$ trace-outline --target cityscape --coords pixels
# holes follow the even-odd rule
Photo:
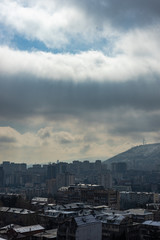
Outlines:
[[[128,166],[125,161],[113,162],[97,160],[95,162],[75,160],[71,163],[57,161],[56,163],[40,164],[34,164],[28,167],[26,163],[16,163],[7,161],[3,161],[0,167],[0,235],[2,239],[83,239],[83,238],[108,240],[117,239],[159,239],[160,229],[160,168],[158,165],[154,171],[150,169],[146,170],[137,169],[136,163],[134,166]],[[148,148],[153,147],[153,145],[146,145]]]

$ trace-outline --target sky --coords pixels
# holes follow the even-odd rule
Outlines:
[[[44,0],[0,0],[0,130],[0,162],[7,161],[34,163],[44,163],[60,161],[66,161],[71,162],[76,159],[93,161],[97,159],[105,160],[132,147],[142,144],[144,139],[146,143],[153,143],[160,142],[160,37],[160,0],[154,0]]]

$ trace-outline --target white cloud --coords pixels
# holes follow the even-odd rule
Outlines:
[[[80,1],[70,0],[66,1],[62,0],[32,1],[6,0],[1,0],[0,5],[0,21],[2,25],[6,26],[8,30],[12,29],[16,33],[30,40],[38,40],[44,43],[49,48],[60,48],[65,49],[68,44],[72,45],[72,42],[78,42],[78,45],[82,45],[86,42],[90,43],[90,48],[92,48],[92,43],[105,39],[111,41],[113,41],[118,37],[130,30],[137,28],[143,30],[142,26],[144,27],[149,26],[153,27],[155,24],[159,24],[159,3],[151,3],[145,0],[130,2],[124,0],[117,4],[117,0],[113,1],[109,0],[104,5],[104,1]]]
[[[87,41],[91,42],[99,37],[104,35],[103,30],[98,31],[98,29],[95,25],[94,21],[88,17],[82,10],[77,8],[76,5],[68,5],[61,2],[61,4],[56,1],[55,0],[53,4],[50,0],[47,4],[41,1],[33,1],[25,5],[20,1],[4,1],[4,0],[0,2],[0,10],[1,8],[0,17],[0,22],[6,25],[7,28],[10,28],[25,37],[29,40],[38,40],[42,42],[49,48],[63,48],[69,43],[71,39],[76,39],[73,41]],[[109,30],[109,26],[107,31],[112,32]],[[105,26],[105,32],[106,30],[106,24]],[[79,35],[82,39],[80,40]],[[96,34],[99,33],[99,35]]]
[[[160,25],[154,25],[156,26],[148,27],[147,27],[143,29],[139,29],[137,28],[133,30],[129,31],[125,34],[121,36],[121,38],[117,42],[115,47],[115,51],[120,51],[129,56],[146,59],[147,58],[148,60],[148,57],[159,58],[159,47],[160,29]]]
[[[139,32],[138,30],[125,35],[117,42],[114,54],[114,57],[110,57],[99,51],[92,51],[82,52],[78,54],[70,54],[68,53],[60,54],[47,53],[36,51],[29,52],[16,50],[3,46],[0,47],[0,72],[6,74],[12,75],[25,74],[33,74],[35,77],[42,78],[60,80],[87,81],[85,80],[103,81],[112,80],[121,81],[143,77],[155,74],[160,74],[159,64],[160,58],[160,53],[158,41],[160,35],[155,30],[149,29],[146,31]]]

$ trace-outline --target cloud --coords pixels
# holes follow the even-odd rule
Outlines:
[[[136,1],[128,0],[108,0],[106,1],[102,0],[98,1],[94,0],[85,1],[85,0],[80,1],[72,0],[71,2],[79,7],[81,7],[82,10],[86,12],[86,14],[95,19],[98,21],[98,24],[103,22],[104,25],[104,23],[109,21],[109,23],[115,27],[123,29],[127,29],[133,27],[137,27],[144,26],[150,24],[152,24],[160,20],[160,2],[157,0],[150,2],[152,1],[146,0],[134,0]]]
[[[38,136],[42,139],[50,138],[51,136],[52,128],[46,127],[47,128],[43,128],[38,131]]]
[[[9,141],[7,143],[7,148],[1,144],[1,149],[0,160],[7,159],[11,161],[21,162],[22,159],[28,163],[35,162],[43,162],[55,161],[58,159],[71,161],[75,159],[75,156],[80,159],[85,157],[91,159],[96,158],[97,155],[94,156],[95,152],[95,147],[98,155],[99,149],[100,148],[101,157],[105,151],[105,144],[102,146],[98,141],[91,144],[87,144],[84,140],[84,134],[89,134],[90,128],[86,126],[88,130],[84,132],[84,126],[81,125],[80,122],[75,123],[73,120],[71,125],[65,122],[60,126],[64,128],[69,130],[64,131],[58,127],[56,122],[52,122],[52,127],[47,127],[39,129],[37,132],[27,132],[24,134],[19,133],[19,132],[12,128],[1,127],[1,131],[5,137],[5,139],[11,139],[10,135],[12,132],[13,138],[17,140],[13,142]],[[46,133],[47,131],[51,137],[46,138],[42,138],[42,133]],[[102,137],[99,131],[99,136],[100,140]]]
[[[1,119],[5,119],[9,118],[16,119],[23,119],[31,117],[42,117],[45,119],[61,119],[69,117],[87,118],[88,115],[99,114],[112,109],[117,109],[122,107],[128,109],[128,108],[147,111],[159,110],[160,93],[159,86],[160,84],[159,79],[145,80],[121,82],[87,82],[77,83],[61,81],[41,81],[30,79],[15,79],[11,79],[1,78],[0,85],[0,99]]]
[[[142,138],[143,133],[147,133],[145,134],[148,135],[151,133],[158,133],[160,129],[159,118],[160,120],[160,111],[140,111],[128,109],[128,111],[121,111],[121,115],[119,111],[119,114],[118,121],[116,121],[112,123],[112,127],[110,128],[109,133],[112,135],[118,136],[118,135],[122,136],[126,135],[134,136],[134,137],[139,135]]]
[[[85,145],[81,150],[80,152],[83,154],[86,154],[90,149],[90,145]]]
[[[12,147],[21,148],[22,146],[25,147],[33,147],[37,145],[41,146],[41,142],[39,141],[38,140],[35,134],[28,132],[22,134],[13,128],[11,127],[0,127],[0,142],[2,143],[6,143],[11,144]]]
[[[70,144],[74,145],[76,143],[80,141],[79,136],[75,136],[72,134],[66,131],[60,131],[58,132],[53,134],[53,138],[55,138],[56,142],[57,142],[63,145]]]
[[[16,142],[16,139],[12,137],[2,136],[0,138],[0,142],[3,143],[12,143]]]
[[[54,1],[53,4],[51,0],[46,4],[42,3],[42,1],[29,2],[24,5],[24,2],[14,1],[1,1],[0,5],[1,11],[0,18],[0,22],[14,31],[29,40],[38,40],[42,42],[49,48],[59,48],[64,47],[69,44],[72,39],[76,38],[76,40],[81,42],[86,41],[92,42],[92,40],[97,38],[95,32],[97,30],[94,26],[94,22],[90,22],[86,15],[74,4],[68,3],[67,4],[63,1]],[[81,41],[79,35],[81,35]]]
[[[36,1],[12,1],[10,0],[6,1],[2,0],[0,4],[1,11],[0,16],[0,20],[1,24],[7,27],[8,31],[12,31],[15,35],[19,34],[28,40],[37,40],[43,42],[48,48],[65,49],[69,46],[72,46],[76,42],[80,43],[76,46],[85,45],[88,41],[90,50],[96,41],[100,45],[102,44],[103,40],[112,41],[129,30],[136,28],[142,28],[159,24],[160,18],[160,4],[158,0],[153,1],[145,0],[111,0],[103,1],[105,0],[95,1],[97,0],[81,1],[70,0],[68,1],[59,0],[53,1],[45,1],[45,4],[42,0]]]
[[[35,0],[22,1],[16,0],[1,0],[0,5],[0,22],[1,26],[0,49],[0,121],[1,127],[0,132],[1,152],[0,159],[6,158],[10,159],[14,158],[20,160],[22,157],[26,161],[40,160],[45,162],[59,159],[90,158],[106,158],[127,148],[147,137],[152,142],[159,138],[160,100],[160,70],[159,66],[160,58],[159,40],[160,36],[160,4],[158,0],[153,1],[145,0],[98,0],[79,1],[71,0],[66,1],[62,0],[49,1]],[[39,50],[37,43],[44,44],[44,49]],[[25,50],[25,41],[29,44],[28,51]]]
[[[46,126],[51,123],[57,121],[61,122],[58,132],[64,131],[63,124],[69,120],[72,126],[74,121],[81,121],[81,124],[102,124],[104,129],[106,124],[106,131],[110,134],[122,136],[123,134],[127,137],[130,133],[137,132],[142,135],[145,132],[154,132],[159,130],[159,125],[158,120],[155,125],[156,118],[159,119],[160,86],[159,77],[159,60],[158,34],[155,29],[147,28],[144,32],[135,31],[124,35],[120,42],[116,45],[114,57],[109,57],[102,52],[96,51],[83,52],[78,54],[60,54],[46,53],[38,51],[29,52],[16,50],[6,47],[0,47],[0,97],[1,121],[10,121],[13,126],[21,122],[21,126],[30,125],[29,127],[35,127]],[[26,145],[40,145],[49,144],[50,138],[53,139],[53,132],[49,129],[42,130],[30,142],[30,136],[28,135],[25,141]],[[86,145],[96,140],[99,144],[103,141],[97,134],[92,134],[91,130],[84,138]],[[61,144],[70,145],[77,141],[74,136],[64,136],[56,140]],[[137,45],[133,44],[137,38]],[[152,37],[148,38],[147,37],[152,33]],[[84,139],[82,135],[80,139]]]
[[[17,134],[19,133],[13,129],[9,127],[0,127],[0,141],[2,145],[4,143],[5,144],[9,143],[7,144],[14,144],[16,143],[18,138],[20,135],[21,134]]]
[[[159,43],[160,33],[158,25],[151,28],[149,27],[142,30],[135,29],[122,35],[114,44],[112,51],[112,56],[108,56],[107,53],[100,51],[95,51],[91,50],[74,54],[70,53],[57,54],[38,51],[33,51],[29,52],[25,51],[15,50],[6,46],[0,46],[0,58],[1,62],[0,73],[13,75],[20,74],[32,76],[33,75],[38,78],[68,81],[68,80],[76,82],[89,80],[100,81],[124,81],[128,80],[148,77],[152,78],[153,75],[160,75],[159,65],[160,57]]]
[[[72,121],[70,118],[68,121],[62,122],[52,121],[50,125],[53,125],[47,127],[38,129],[37,131],[31,132],[26,132],[23,134],[13,128],[9,127],[0,127],[0,139],[5,137],[5,139],[15,139],[15,141],[10,141],[1,144],[0,161],[7,160],[18,162],[37,163],[42,163],[53,162],[58,159],[61,161],[72,161],[76,158],[77,159],[86,159],[93,160],[100,159],[104,160],[110,157],[131,147],[136,144],[141,144],[144,137],[148,143],[153,142],[157,139],[159,139],[159,131],[153,132],[138,132],[138,134],[128,134],[128,132],[124,132],[124,134],[120,134],[116,128],[114,134],[108,131],[111,127],[117,126],[113,120],[113,124],[108,120],[101,123],[94,122],[90,122],[89,124],[85,121]],[[123,126],[122,121],[121,115],[117,113],[116,117],[119,122],[119,126]],[[90,141],[86,136],[90,136],[89,135],[97,137]],[[49,137],[43,138],[44,133],[48,133]],[[127,118],[126,121],[127,124]]]

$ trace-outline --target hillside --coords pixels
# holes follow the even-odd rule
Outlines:
[[[141,170],[149,170],[156,169],[157,165],[160,165],[160,143],[157,143],[153,144],[149,144],[137,146],[130,149],[113,157],[103,162],[109,165],[114,162],[126,162],[129,168],[140,169],[141,167]]]

